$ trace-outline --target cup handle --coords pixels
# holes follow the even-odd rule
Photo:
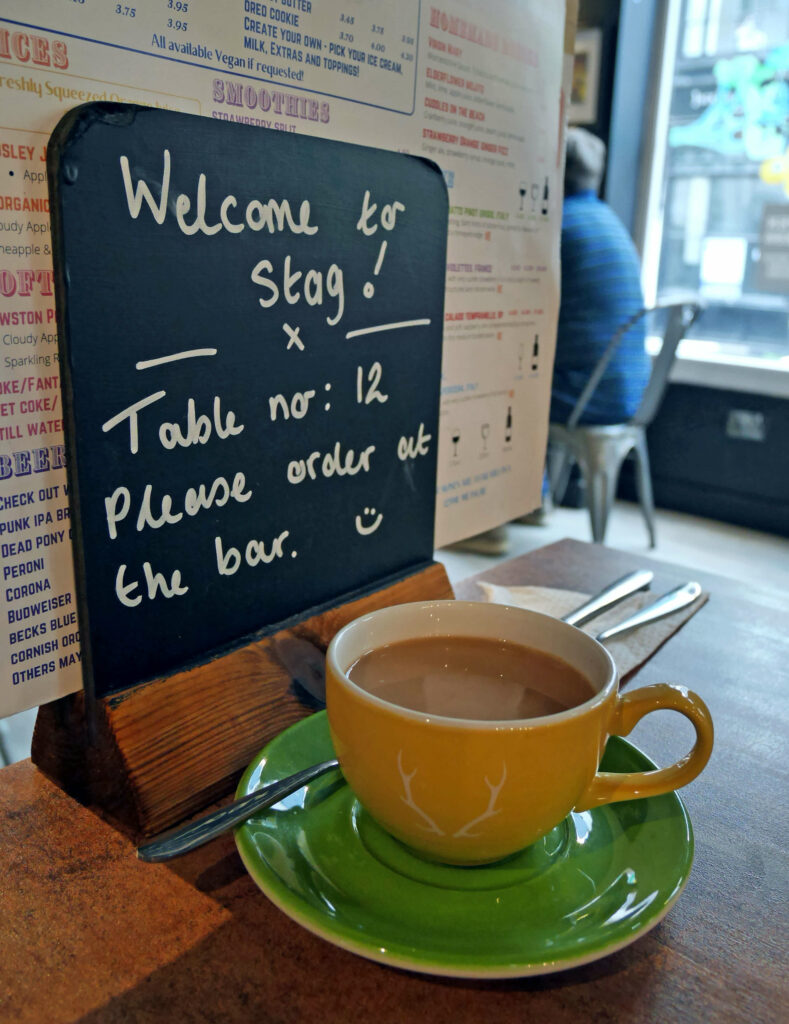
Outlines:
[[[640,719],[650,712],[663,709],[678,711],[691,721],[696,731],[696,742],[688,754],[669,767],[650,771],[617,773],[598,772],[574,809],[578,811],[587,810],[602,804],[643,797],[655,796],[676,790],[693,780],[707,764],[713,748],[714,729],[710,713],[704,701],[695,693],[682,686],[670,684],[654,684],[617,697],[617,703],[608,733],[620,736],[628,735]]]

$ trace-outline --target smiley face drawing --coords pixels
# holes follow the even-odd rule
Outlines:
[[[372,523],[364,524],[362,515],[356,515],[355,520],[356,531],[363,536],[369,535],[376,531],[382,522],[383,516],[380,512],[376,515],[376,508],[365,507],[363,515],[366,517],[375,517]]]

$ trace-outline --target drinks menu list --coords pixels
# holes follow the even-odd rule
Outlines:
[[[499,524],[539,505],[558,302],[564,4],[470,2],[369,4],[345,0],[238,0],[222,5],[204,5],[195,0],[142,0],[128,5],[104,0],[65,0],[31,5],[25,0],[6,0],[0,24],[0,541],[2,576],[0,717],[37,705],[81,687],[80,642],[75,600],[45,159],[49,134],[66,111],[86,101],[125,101],[260,127],[346,141],[428,157],[442,167],[450,205],[437,466],[435,547]]]

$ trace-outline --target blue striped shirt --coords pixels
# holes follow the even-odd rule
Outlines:
[[[614,212],[590,190],[565,197],[561,238],[561,299],[551,405],[551,421],[565,422],[599,358],[616,330],[643,306],[639,259],[631,238]],[[580,423],[607,424],[626,421],[635,413],[649,378],[651,361],[645,350],[645,325],[642,319],[625,335],[581,418]]]

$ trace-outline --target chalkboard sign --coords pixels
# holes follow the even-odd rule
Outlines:
[[[49,165],[66,433],[86,687],[98,696],[193,665],[248,638],[422,565],[432,557],[448,197],[440,169],[422,158],[132,105],[99,103],[78,107],[62,120],[49,143]]]

